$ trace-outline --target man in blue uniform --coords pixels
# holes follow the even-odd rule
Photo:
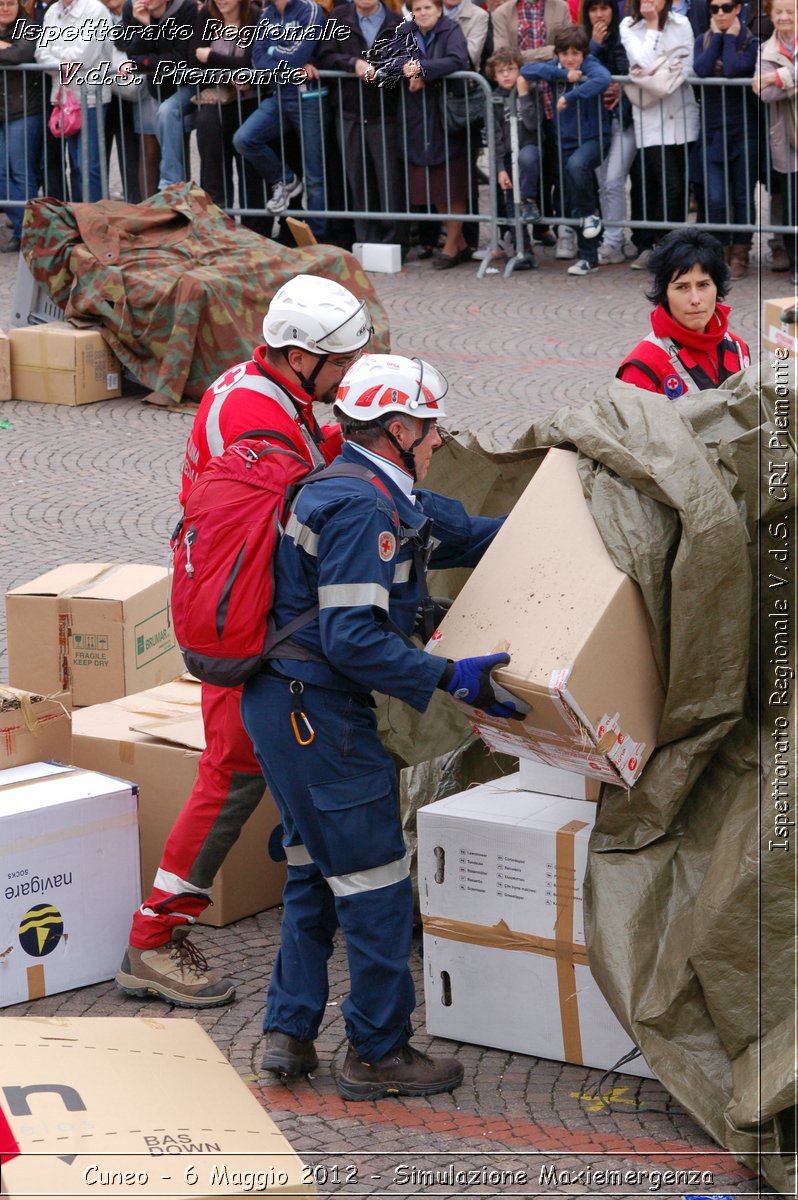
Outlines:
[[[457,1058],[430,1058],[410,1045],[415,994],[408,963],[412,936],[412,887],[401,827],[395,766],[377,736],[372,690],[400,698],[422,713],[438,687],[491,714],[514,717],[514,706],[494,691],[490,670],[509,659],[505,653],[450,662],[427,653],[408,640],[426,595],[425,569],[476,565],[499,528],[502,519],[470,517],[457,501],[414,488],[424,477],[440,438],[435,422],[444,415],[445,379],[426,362],[392,355],[366,355],[350,368],[340,384],[335,405],[345,441],[343,452],[321,480],[303,488],[294,503],[275,562],[274,626],[290,636],[276,644],[268,669],[245,685],[241,715],[283,819],[288,870],[279,950],[267,996],[264,1068],[289,1077],[312,1072],[319,1062],[313,1045],[328,997],[327,964],[339,924],[346,940],[351,990],[342,1007],[350,1047],[336,1078],[339,1090],[348,1099],[378,1099],[386,1095],[425,1095],[455,1089],[464,1072]]]

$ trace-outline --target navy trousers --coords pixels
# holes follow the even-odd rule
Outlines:
[[[367,697],[306,685],[299,702],[315,734],[309,745],[300,745],[290,717],[297,706],[286,678],[269,674],[254,677],[244,688],[241,711],[243,721],[282,818],[288,864],[280,947],[268,989],[264,1031],[278,1030],[305,1041],[316,1037],[328,997],[327,965],[338,925],[346,941],[351,991],[342,1005],[347,1037],[361,1057],[373,1062],[410,1040],[415,991],[408,965],[412,944],[412,888],[406,861],[395,766],[379,740],[374,713]],[[309,736],[307,726],[297,719],[302,740]]]

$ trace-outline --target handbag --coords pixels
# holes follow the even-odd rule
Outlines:
[[[473,131],[483,123],[485,118],[485,92],[479,83],[465,80],[455,80],[446,82],[440,93],[441,118],[448,132],[454,135],[463,134],[469,129]]]
[[[191,103],[199,105],[226,105],[234,102],[236,98],[236,88],[231,85],[220,84],[214,86],[204,87],[200,89],[199,93],[191,98]]]
[[[80,102],[69,89],[59,85],[54,101],[48,124],[49,131],[57,138],[67,138],[81,131],[81,109]]]
[[[624,94],[633,106],[644,109],[654,106],[669,95],[674,93],[685,81],[681,59],[662,55],[648,68],[634,67],[629,72],[632,82],[622,85]]]

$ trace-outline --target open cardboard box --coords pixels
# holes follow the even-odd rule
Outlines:
[[[136,782],[139,796],[139,826],[143,896],[149,895],[165,841],[196,780],[198,762],[205,740],[200,703],[201,684],[186,675],[160,687],[74,712],[73,717],[72,760],[77,764]],[[244,825],[241,835],[230,851],[216,877],[212,890],[213,903],[198,920],[209,925],[220,927],[281,903],[286,872],[279,812],[264,783],[264,798]]]
[[[495,672],[496,680],[532,708],[522,722],[488,717],[468,708],[476,729],[492,749],[617,784],[634,785],[655,746],[664,702],[663,689],[651,647],[643,598],[636,584],[613,565],[586,504],[577,472],[575,453],[553,448],[548,454],[430,641],[427,651],[452,659],[509,651],[512,661]]]

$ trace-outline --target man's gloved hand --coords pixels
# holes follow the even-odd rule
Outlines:
[[[506,652],[490,655],[463,659],[448,663],[438,686],[450,694],[490,716],[522,720],[525,713],[520,711],[521,701],[517,704],[508,699],[509,693],[492,679],[491,672],[495,667],[509,663],[511,657]]]

